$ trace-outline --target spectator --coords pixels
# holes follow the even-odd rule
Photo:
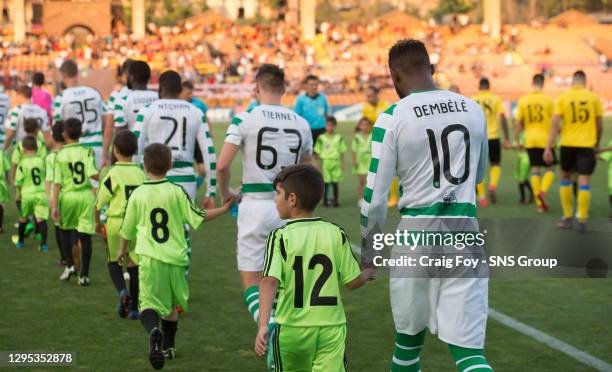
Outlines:
[[[52,119],[52,96],[47,92],[43,88],[45,82],[45,78],[44,74],[40,72],[35,72],[32,77],[32,94],[31,101],[42,108],[46,111],[49,117],[50,123]]]
[[[317,76],[312,75],[308,75],[305,80],[306,87],[305,92],[301,94],[296,98],[295,107],[295,112],[307,120],[310,126],[314,143],[316,143],[318,136],[325,132],[326,118],[331,115],[330,107],[326,96],[319,92],[319,80]]]

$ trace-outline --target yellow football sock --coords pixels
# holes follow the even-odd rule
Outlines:
[[[542,181],[541,190],[542,192],[547,193],[550,187],[553,183],[555,178],[555,173],[552,171],[546,171],[544,174]]]
[[[500,179],[501,175],[501,167],[497,165],[490,167],[490,183],[489,187],[492,189],[496,189]]]
[[[540,200],[537,196],[540,192],[540,188],[541,178],[539,173],[532,173],[530,179],[533,192],[533,194],[535,197],[535,202],[538,207],[542,204]]]
[[[477,195],[479,199],[482,199],[486,197],[485,195],[486,193],[486,186],[484,181],[476,185],[477,193]]]
[[[578,221],[583,222],[587,219],[590,205],[591,198],[590,185],[580,185],[579,188],[577,200],[578,216]]]
[[[560,196],[563,212],[564,218],[573,218],[573,189],[571,181],[567,180],[562,180],[560,184]]]

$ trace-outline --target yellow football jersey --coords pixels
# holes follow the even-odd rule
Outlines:
[[[373,105],[368,102],[364,103],[362,110],[362,115],[370,120],[373,126],[377,119],[380,113],[384,112],[390,105],[390,104],[384,101],[379,100],[376,106]]]
[[[482,90],[472,97],[481,107],[485,114],[487,125],[488,139],[500,139],[500,124],[499,119],[500,115],[504,113],[503,103],[501,98],[487,90]]]
[[[598,96],[584,87],[580,86],[573,86],[557,98],[554,110],[554,114],[560,116],[562,120],[562,126],[560,140],[560,146],[579,147],[595,147],[597,141],[596,118],[603,116],[603,111],[601,102]]]
[[[540,91],[533,91],[520,98],[517,105],[516,120],[522,121],[525,135],[525,148],[544,148],[546,147],[550,131],[552,117],[554,109],[554,100],[549,96]]]

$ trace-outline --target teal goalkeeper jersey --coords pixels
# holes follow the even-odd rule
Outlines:
[[[278,323],[298,327],[324,326],[345,324],[346,320],[340,293],[340,286],[345,285],[360,276],[359,264],[352,254],[349,238],[340,227],[318,218],[292,220],[282,227],[271,232],[267,240],[264,267],[264,276],[270,276],[279,280],[279,297],[275,315]]]
[[[182,187],[166,180],[146,181],[132,192],[128,200],[122,225],[119,234],[126,240],[136,240],[136,254],[147,256],[166,263],[179,266],[188,266],[189,260],[187,253],[188,245],[185,236],[184,224],[188,224],[194,229],[198,228],[204,220],[206,215],[205,211],[198,208],[194,205]]]

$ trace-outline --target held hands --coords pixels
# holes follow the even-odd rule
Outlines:
[[[504,149],[508,149],[512,148],[512,146],[511,142],[507,139],[506,138],[503,142],[503,147]]]
[[[230,193],[225,199],[223,203],[222,209],[226,212],[230,210],[231,206],[234,202],[238,202],[240,198],[240,196],[235,194]]]
[[[258,332],[255,339],[255,352],[258,356],[262,357],[266,355],[268,339],[269,328],[267,324],[265,325],[261,324],[259,327]]]

